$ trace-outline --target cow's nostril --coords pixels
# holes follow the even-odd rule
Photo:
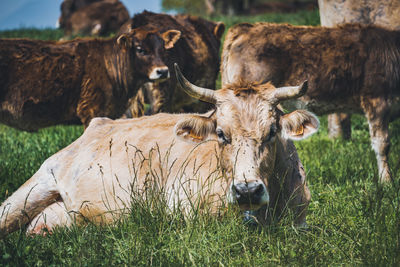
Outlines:
[[[266,192],[264,187],[263,184],[256,182],[253,182],[249,183],[239,183],[235,185],[232,186],[232,190],[234,194],[239,205],[255,205],[259,204],[262,200]]]
[[[256,196],[262,196],[260,195],[264,194],[264,188],[262,184],[260,184],[255,188],[254,193]]]
[[[236,185],[233,187],[234,191],[236,194],[236,195],[240,196],[245,195],[248,191],[247,186],[241,185],[243,184],[240,184]]]
[[[232,188],[236,198],[237,199],[239,200],[241,197],[243,193],[243,189],[242,191],[241,188],[235,185],[233,185]]]
[[[161,78],[165,78],[167,77],[169,72],[168,69],[159,69],[158,68],[157,73]]]

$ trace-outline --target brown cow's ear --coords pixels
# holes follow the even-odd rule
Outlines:
[[[91,34],[92,35],[100,35],[100,34],[102,27],[101,23],[97,23],[92,27]]]
[[[163,39],[165,43],[165,47],[166,49],[170,49],[174,47],[175,44],[179,39],[181,35],[181,32],[177,30],[170,30],[168,31],[163,33],[161,36]]]
[[[177,137],[185,141],[193,142],[195,143],[199,143],[206,140],[210,134],[215,133],[216,124],[214,119],[197,115],[192,115],[178,122],[175,126],[174,132]]]
[[[313,114],[305,110],[297,110],[281,117],[280,121],[280,125],[282,130],[282,137],[286,139],[297,140],[301,140],[306,138],[312,135],[318,130],[319,126],[319,121],[317,117]]]
[[[129,41],[128,37],[129,39],[128,35],[124,34],[121,34],[117,39],[117,44],[124,47],[129,47]]]
[[[225,30],[225,26],[223,22],[218,22],[216,26],[214,28],[214,34],[218,40],[220,40]]]

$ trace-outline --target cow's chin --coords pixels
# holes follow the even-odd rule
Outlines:
[[[233,194],[233,192],[228,192],[227,197],[227,202],[232,205],[237,205],[241,211],[256,211],[263,207],[268,205],[269,203],[269,199],[268,195],[264,195],[260,200],[260,202],[256,204],[254,203],[248,204],[244,204],[238,205],[238,203],[235,198]]]
[[[154,83],[157,84],[165,82],[170,79],[169,78],[168,76],[168,78],[156,79],[149,79],[149,81]]]
[[[245,211],[256,211],[260,209],[262,207],[268,204],[269,203],[264,203],[266,204],[260,204],[256,205],[250,204],[252,205],[239,205],[240,210]]]

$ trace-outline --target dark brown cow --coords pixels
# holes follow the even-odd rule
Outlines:
[[[207,110],[207,105],[189,97],[177,88],[176,78],[174,72],[173,63],[177,62],[185,71],[186,76],[200,86],[214,89],[219,70],[219,56],[220,40],[225,28],[223,23],[217,23],[205,20],[196,16],[184,15],[180,15],[172,16],[164,14],[158,14],[146,11],[136,15],[120,29],[120,33],[125,32],[138,27],[143,27],[149,30],[154,30],[163,33],[173,29],[181,31],[181,36],[173,48],[168,51],[168,55],[165,62],[171,72],[171,79],[162,83],[147,83],[132,101],[130,112],[130,116],[137,117],[144,114],[144,103],[146,102],[151,104],[149,113],[156,113],[161,111],[176,112],[184,111],[189,112],[195,111],[199,112]]]
[[[381,181],[387,181],[391,178],[388,164],[389,140],[388,125],[390,120],[398,115],[398,97],[400,93],[400,32],[389,30],[375,26],[365,26],[350,24],[332,28],[283,25],[263,23],[257,24],[238,24],[230,29],[225,40],[222,58],[222,80],[223,84],[233,83],[242,79],[253,81],[271,81],[278,86],[294,83],[305,79],[309,80],[309,89],[307,93],[302,99],[301,105],[319,114],[344,111],[352,113],[364,113],[368,121],[372,146],[376,154]]]
[[[87,5],[79,6],[76,10],[63,12],[60,18],[60,26],[64,29],[66,38],[75,35],[92,35],[105,36],[117,32],[122,25],[130,18],[129,13],[125,6],[119,0],[103,0],[90,3],[90,0]],[[67,13],[69,15],[64,15],[63,13]],[[62,9],[66,6],[63,4]]]
[[[43,127],[57,124],[82,123],[87,126],[93,117],[102,116],[116,118],[122,115],[126,109],[128,101],[144,83],[150,80],[156,80],[165,79],[169,74],[168,69],[162,60],[167,48],[171,48],[179,37],[179,31],[168,31],[161,35],[156,32],[150,32],[139,28],[130,32],[111,39],[79,39],[65,42],[43,41],[20,39],[0,39],[0,122],[22,130],[33,131]],[[144,48],[148,53],[141,53]]]
[[[64,0],[61,5],[61,14],[58,20],[59,27],[64,30],[67,21],[73,13],[79,9],[96,2],[104,1],[102,0]]]
[[[400,30],[400,1],[396,0],[324,0],[318,0],[321,21],[321,25],[330,27],[346,23],[374,24],[395,30]],[[338,137],[342,136],[345,139],[350,139],[351,135],[351,123],[349,114],[342,113],[340,114],[332,114],[328,116],[328,125],[330,137]]]

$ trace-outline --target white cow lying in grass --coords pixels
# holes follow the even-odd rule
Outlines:
[[[43,228],[50,230],[57,225],[67,226],[74,222],[81,223],[87,220],[97,223],[111,223],[129,210],[132,197],[144,196],[145,189],[160,190],[165,196],[171,209],[178,208],[188,212],[195,206],[214,210],[220,207],[226,198],[229,203],[238,204],[242,210],[251,210],[260,223],[268,223],[270,207],[278,218],[288,208],[295,214],[295,224],[304,225],[307,206],[310,200],[310,194],[306,184],[304,170],[291,139],[296,140],[304,139],[317,131],[319,120],[310,112],[298,110],[286,115],[278,107],[279,102],[303,95],[307,89],[307,82],[300,86],[276,88],[270,84],[229,85],[218,91],[201,88],[189,83],[176,66],[177,77],[182,87],[192,96],[215,105],[215,109],[205,114],[163,114],[126,120],[94,119],[82,136],[70,145],[47,159],[36,173],[0,206],[0,232],[3,236],[29,224],[28,233],[40,233]]]

